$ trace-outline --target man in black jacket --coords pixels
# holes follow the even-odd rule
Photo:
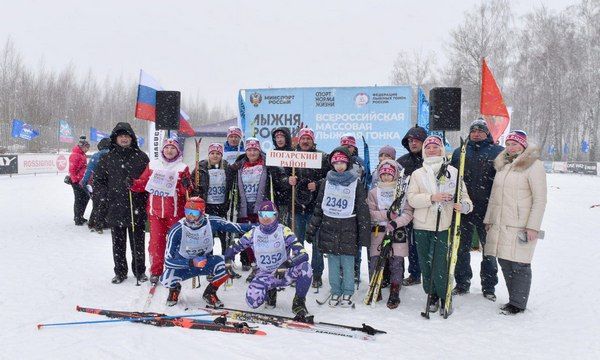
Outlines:
[[[301,168],[296,169],[296,176],[288,178],[291,186],[296,185],[295,229],[295,233],[300,242],[304,243],[305,238],[306,228],[310,221],[316,204],[316,198],[318,191],[318,184],[320,180],[324,179],[330,168],[327,154],[321,151],[316,149],[314,132],[309,128],[302,128],[298,134],[298,145],[295,151],[312,152],[318,152],[322,154],[321,169]],[[313,276],[312,286],[317,288],[322,286],[322,275],[324,268],[323,256],[319,251],[316,243],[312,245],[312,253],[311,264]]]
[[[132,193],[129,189],[134,178],[139,178],[149,162],[148,156],[139,149],[136,136],[129,123],[121,122],[115,126],[110,136],[111,142],[110,152],[100,159],[97,169],[94,173],[93,183],[108,205],[106,221],[111,230],[115,276],[111,282],[118,285],[127,278],[128,267],[126,261],[127,233],[129,233],[130,244],[132,253],[132,272],[137,279],[142,282],[147,280],[145,273],[145,229],[147,193]],[[133,212],[133,222],[131,216]]]
[[[481,245],[485,246],[486,233],[483,221],[485,216],[494,179],[496,172],[494,168],[494,160],[503,149],[501,146],[495,144],[484,119],[476,119],[470,126],[469,139],[466,149],[464,180],[469,196],[473,203],[474,209],[469,215],[463,215],[461,222],[461,237],[455,272],[456,286],[452,293],[457,294],[465,294],[469,292],[470,285],[473,274],[470,265],[470,253],[474,229],[476,228]],[[495,286],[498,282],[497,271],[497,263],[495,258],[491,256],[483,256],[480,272],[483,296],[491,301],[495,301]],[[453,154],[451,164],[458,169],[460,154],[460,148],[456,148]]]

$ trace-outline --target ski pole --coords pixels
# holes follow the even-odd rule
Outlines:
[[[441,205],[438,205],[438,209],[436,219],[436,227],[434,237],[433,252],[431,262],[430,270],[429,293],[428,292],[426,307],[425,311],[420,314],[427,319],[429,319],[430,307],[430,303],[432,296],[433,289],[434,265],[437,247],[438,237],[439,226],[441,214]]]
[[[136,273],[138,269],[137,258],[137,251],[135,233],[135,229],[134,212],[133,207],[132,192],[130,188],[129,190],[129,195],[131,222],[132,230],[130,234],[129,233],[131,242],[132,240],[133,246],[133,261],[135,269],[134,272],[136,279],[136,286],[140,286],[139,277],[140,274],[135,274],[135,271]],[[126,238],[125,241],[126,243]]]
[[[167,316],[155,316],[135,318],[131,317],[130,318],[116,319],[101,320],[91,321],[69,322],[56,323],[38,324],[37,327],[38,330],[42,328],[49,327],[65,326],[78,325],[93,324],[104,323],[127,322],[136,322],[152,320],[157,319],[171,319],[187,317],[197,317],[212,316],[212,314],[203,313],[205,314],[190,314]],[[205,322],[211,322],[213,321],[207,320],[198,320]]]

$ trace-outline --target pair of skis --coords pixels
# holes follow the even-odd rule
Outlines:
[[[221,315],[225,314],[234,320],[258,324],[271,325],[281,328],[305,332],[325,334],[371,341],[375,341],[375,334],[384,334],[387,332],[376,329],[363,323],[361,327],[357,327],[339,324],[322,322],[315,322],[313,316],[305,317],[295,317],[295,318],[278,315],[268,314],[237,309],[231,308],[223,308],[219,310],[208,308],[202,309],[214,315]]]
[[[249,327],[246,323],[240,322],[231,322],[227,321],[225,316],[220,316],[214,321],[205,321],[190,318],[190,315],[169,316],[165,314],[146,312],[138,312],[120,311],[91,308],[76,306],[77,311],[106,316],[115,319],[122,319],[126,321],[136,322],[161,327],[181,327],[191,329],[214,331],[255,335],[267,335],[264,331]],[[193,315],[196,316],[201,316],[205,314]]]

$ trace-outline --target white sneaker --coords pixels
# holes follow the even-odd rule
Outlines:
[[[351,295],[343,295],[341,301],[339,302],[339,306],[342,307],[352,307],[354,304],[351,298]]]
[[[338,295],[332,294],[329,300],[328,305],[331,307],[337,307],[340,303],[340,296]]]

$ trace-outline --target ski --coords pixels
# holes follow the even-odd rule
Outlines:
[[[145,304],[144,303],[143,311],[147,311],[151,304],[152,300],[157,288],[158,284],[158,282],[154,282],[156,283],[151,283],[150,289],[149,289]]]
[[[315,322],[313,315],[305,318],[294,318],[281,315],[269,314],[224,307],[220,311],[227,311],[229,316],[234,316],[234,314],[243,314],[249,317],[247,318],[264,319],[275,322],[290,321],[301,322],[312,325],[345,329],[353,331],[363,332],[369,335],[386,334],[385,331],[376,329],[363,323],[362,327],[358,327],[334,323],[320,322]],[[244,320],[246,321],[253,322],[252,320]]]
[[[110,318],[125,318],[145,324],[161,327],[181,327],[189,329],[193,329],[245,334],[254,335],[267,335],[264,331],[248,327],[247,324],[240,322],[226,322],[224,317],[215,321],[210,322],[192,319],[188,317],[176,316],[169,316],[165,314],[146,312],[140,312],[118,311],[83,307],[77,306],[76,309],[77,311],[106,316]]]
[[[446,319],[450,314],[450,310],[452,303],[452,293],[454,281],[454,276],[457,259],[457,255],[459,247],[461,235],[461,211],[455,211],[454,214],[452,235],[449,248],[448,279],[446,293],[446,300],[443,309],[440,309],[440,314]],[[460,153],[458,175],[455,193],[455,203],[460,204],[462,197],[462,185],[464,174],[466,151],[466,146],[467,142],[461,138],[460,147]]]
[[[312,333],[325,334],[370,341],[374,341],[376,336],[359,330],[355,330],[347,328],[342,328],[333,324],[329,325],[317,324],[309,322],[298,321],[293,318],[282,317],[280,316],[256,313],[239,310],[226,310],[226,314],[235,320],[266,325],[272,325],[277,327],[286,329]],[[214,315],[218,315],[224,311],[206,309]]]

